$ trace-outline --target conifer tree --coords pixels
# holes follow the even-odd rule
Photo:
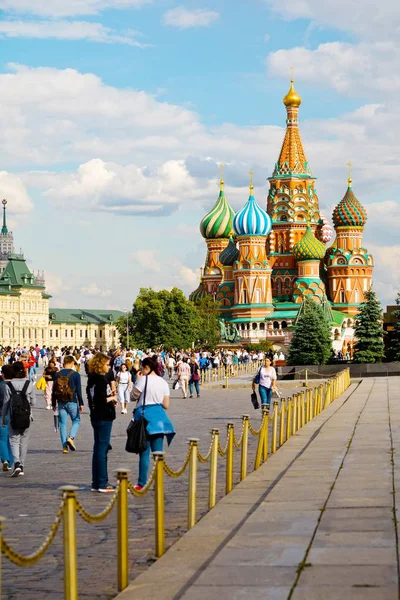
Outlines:
[[[388,343],[387,360],[395,362],[400,362],[400,291],[397,296],[396,301],[397,309],[392,312],[392,315],[396,321],[394,327],[393,331],[390,332],[389,337]]]
[[[310,299],[305,299],[295,327],[294,334],[291,344],[287,362],[292,365],[299,365],[326,364],[330,357],[332,352],[331,330],[326,316],[321,304],[317,303]]]
[[[382,362],[384,355],[383,328],[382,321],[382,311],[380,303],[374,291],[371,289],[365,293],[365,300],[360,306],[359,312],[355,319],[355,335],[356,341],[354,355],[354,363],[371,363]]]

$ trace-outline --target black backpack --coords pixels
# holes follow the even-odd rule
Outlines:
[[[24,430],[30,427],[31,418],[30,420],[31,408],[26,393],[29,386],[30,382],[26,381],[22,390],[16,390],[11,382],[7,382],[11,392],[10,403],[10,423],[13,430]]]

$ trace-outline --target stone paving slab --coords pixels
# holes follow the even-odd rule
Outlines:
[[[400,472],[395,472],[400,459],[400,378],[367,379],[353,386],[325,411],[296,434],[256,472],[252,474],[226,497],[160,559],[118,596],[118,600],[193,600],[216,597],[223,599],[261,598],[275,600],[399,600],[399,564],[394,515],[400,482]]]

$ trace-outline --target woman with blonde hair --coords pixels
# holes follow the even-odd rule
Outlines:
[[[113,393],[106,377],[110,369],[110,358],[104,354],[98,352],[89,362],[89,375],[86,389],[90,411],[90,416],[94,434],[94,442],[92,462],[92,491],[103,493],[113,492],[116,488],[108,482],[107,457],[110,443],[112,424],[116,416],[115,407],[117,403],[117,397]]]

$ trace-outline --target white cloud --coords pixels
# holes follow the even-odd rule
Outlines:
[[[374,97],[397,98],[400,88],[400,78],[397,67],[400,61],[400,48],[396,42],[385,42],[353,44],[338,42],[333,42],[321,44],[314,50],[301,47],[280,50],[269,55],[267,59],[267,64],[271,75],[280,77],[282,73],[288,72],[290,65],[296,65],[296,80],[309,82],[318,86],[330,87],[343,94],[354,96],[374,95]]]
[[[157,273],[161,271],[161,266],[159,254],[159,250],[139,250],[133,255],[132,260],[141,265],[144,269],[152,271]]]
[[[0,0],[0,10],[12,13],[25,13],[34,15],[54,17],[93,15],[97,14],[106,9],[130,9],[139,8],[144,5],[152,2],[152,0]]]
[[[197,286],[199,282],[200,270],[198,269],[191,269],[191,268],[181,264],[174,264],[174,274],[173,278],[177,287],[182,288],[187,292],[193,291]],[[201,259],[201,264],[203,261]]]
[[[80,288],[80,292],[85,296],[92,297],[97,297],[104,298],[108,297],[112,295],[112,290],[108,289],[99,288],[96,283],[91,283],[84,287]]]
[[[58,296],[63,293],[71,289],[68,285],[67,286],[61,277],[51,272],[46,271],[45,276],[46,292],[53,296]]]
[[[184,29],[196,27],[208,27],[220,17],[219,13],[215,11],[204,9],[196,9],[192,10],[184,8],[182,5],[166,12],[163,19],[165,25],[167,25]]]
[[[63,20],[51,21],[28,21],[4,20],[0,22],[0,38],[16,38],[54,39],[69,40],[84,40],[103,43],[118,43],[133,46],[145,47],[146,45],[139,42],[136,38],[137,33],[130,31],[128,35],[120,35],[114,30],[99,23],[84,21],[67,21]]]
[[[8,202],[8,211],[12,214],[21,214],[30,212],[33,208],[33,203],[21,178],[15,174],[4,171],[0,171],[0,190],[1,198],[6,198]]]
[[[367,37],[377,40],[398,39],[400,28],[400,12],[398,6],[398,0],[382,0],[378,2],[374,0],[353,1],[342,0],[294,0],[262,0],[267,4],[271,6],[276,12],[288,20],[300,19],[309,19],[321,25],[351,32],[361,37]]]

